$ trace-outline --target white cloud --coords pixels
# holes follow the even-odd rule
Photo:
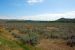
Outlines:
[[[19,19],[21,18],[17,18],[15,15],[15,17],[11,16],[0,16],[0,19]]]
[[[42,0],[27,0],[27,3],[31,5],[35,4],[36,3],[42,3],[44,1]]]
[[[75,18],[75,11],[71,11],[73,12],[69,12],[65,13],[65,17],[68,18]]]
[[[52,20],[56,20],[60,18],[64,18],[62,17],[67,18],[75,18],[75,11],[71,11],[73,12],[60,13],[55,13],[57,14],[53,13],[54,14],[49,13],[37,15],[31,16],[25,16],[21,17],[21,19],[30,20],[45,20],[43,21],[48,20],[46,21]]]
[[[0,16],[0,19],[9,19],[9,17],[7,16]]]
[[[17,19],[30,20],[42,20],[40,21],[44,20],[43,21],[56,20],[63,17],[66,18],[75,18],[75,11],[71,11],[71,12],[59,13],[47,13],[41,14],[30,16],[24,16],[18,17],[14,16],[16,17],[8,16],[0,16],[0,19]]]
[[[61,18],[61,16],[65,15],[63,14],[41,14],[41,15],[29,16],[25,17],[27,16],[20,17],[23,19],[28,20],[45,20],[43,21],[48,20],[55,20],[59,18]]]

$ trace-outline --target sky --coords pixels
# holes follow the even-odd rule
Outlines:
[[[0,0],[0,19],[18,19],[31,20],[49,20],[47,21],[52,20],[56,20],[60,18],[75,18],[75,0]]]

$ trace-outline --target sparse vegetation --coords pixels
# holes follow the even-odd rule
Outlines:
[[[72,35],[75,35],[75,23],[74,22],[69,22],[68,23],[64,21],[64,22],[63,21],[62,22],[61,21],[59,22],[59,21],[8,21],[7,19],[6,21],[3,21],[3,23],[2,24],[0,24],[0,48],[1,50],[9,50],[10,49],[10,50],[43,50],[43,47],[46,47],[46,49],[45,50],[50,50],[50,48],[49,49],[47,49],[47,47],[46,46],[48,46],[49,48],[50,44],[53,45],[54,47],[57,49],[58,47],[56,47],[54,46],[55,45],[55,43],[59,43],[59,45],[65,46],[65,47],[70,48],[68,45],[66,45],[68,42],[67,41],[69,40],[69,42],[71,42],[72,39],[71,40],[69,40],[71,38]],[[44,43],[43,42],[47,42],[45,40],[48,40],[48,43],[49,43],[49,47],[48,44],[46,46],[42,46],[41,48],[38,45],[42,45],[43,44],[44,45]],[[58,42],[55,42],[53,43],[53,41],[55,41],[56,38],[56,41],[58,41]],[[69,43],[70,45],[74,43]],[[62,44],[60,43],[62,41],[63,41]],[[64,48],[64,50],[67,50],[63,47]],[[65,44],[65,45],[62,45],[62,44]],[[5,49],[3,49],[3,46]],[[62,50],[62,49],[59,49],[59,50]],[[44,38],[45,40],[43,40]],[[74,41],[75,39],[73,39]],[[60,40],[60,42],[58,40]],[[70,21],[70,20],[69,21]],[[74,20],[73,21],[74,21]],[[42,40],[43,40],[43,41]],[[42,41],[42,42],[41,42]],[[50,43],[49,42],[50,42]],[[51,43],[52,43],[52,44]],[[52,47],[53,48],[53,47]],[[62,47],[61,47],[62,48]],[[75,47],[74,47],[75,48]],[[7,49],[6,49],[7,48]]]

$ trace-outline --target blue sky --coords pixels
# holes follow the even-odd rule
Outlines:
[[[19,19],[32,20],[55,20],[62,17],[69,18],[75,18],[75,14],[74,16],[75,12],[75,0],[0,0],[0,18],[5,19]]]

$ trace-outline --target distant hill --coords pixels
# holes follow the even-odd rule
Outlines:
[[[12,19],[0,19],[0,23],[12,23],[17,22],[28,23],[28,22],[37,23],[44,22],[42,23],[54,22],[70,22],[75,23],[75,18],[71,19],[72,18],[60,18],[60,19],[53,21],[40,21],[28,20],[24,20]]]
[[[61,18],[55,21],[60,22],[75,22],[75,17],[74,19],[66,18]]]

